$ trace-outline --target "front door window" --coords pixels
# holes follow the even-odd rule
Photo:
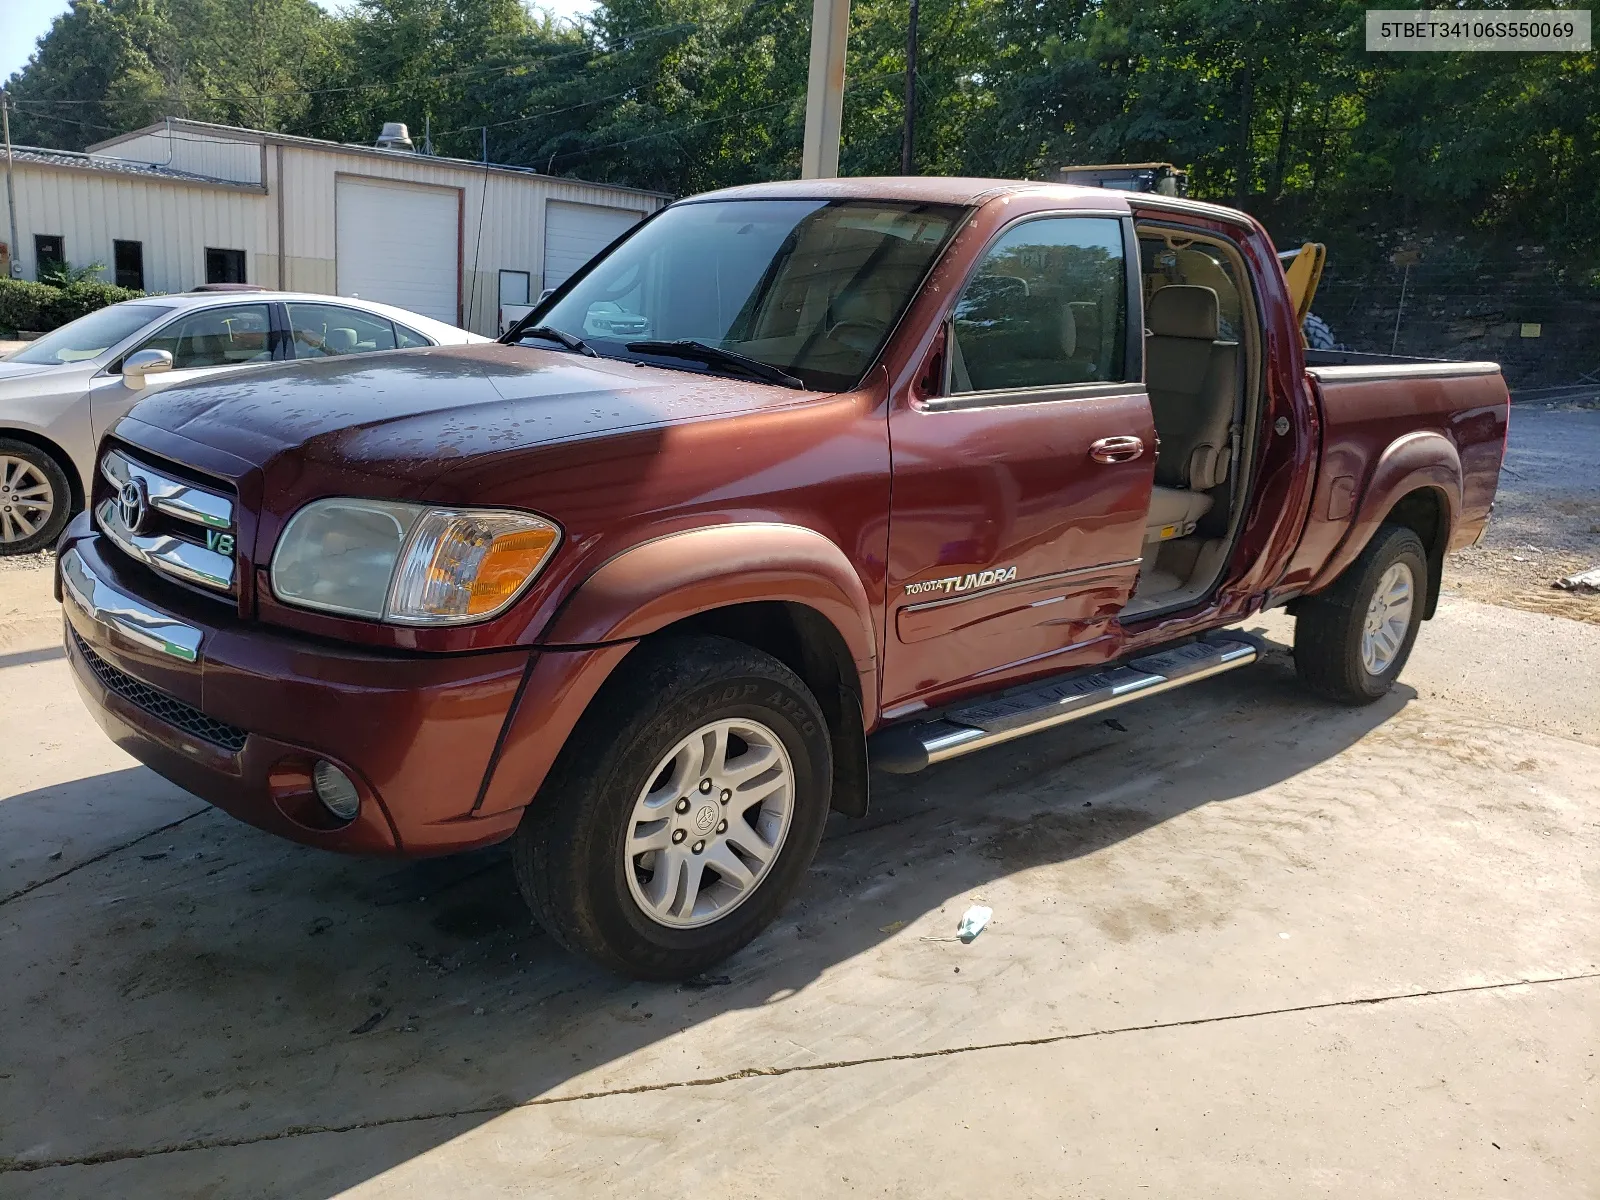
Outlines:
[[[1114,218],[1045,218],[1021,223],[998,238],[967,285],[954,311],[951,393],[1117,382],[1126,380],[1126,270],[1121,223]]]
[[[138,349],[164,350],[172,355],[174,370],[244,365],[272,361],[269,307],[263,303],[205,309],[174,321]]]

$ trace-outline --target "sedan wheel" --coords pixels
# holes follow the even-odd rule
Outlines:
[[[32,445],[9,439],[0,439],[0,555],[26,554],[45,548],[58,537],[70,514],[70,488],[62,468],[48,455]]]

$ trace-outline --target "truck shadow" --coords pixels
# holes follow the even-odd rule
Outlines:
[[[718,971],[684,986],[622,983],[566,956],[529,922],[504,851],[413,863],[348,860],[288,845],[208,812],[160,835],[174,850],[156,862],[130,851],[94,864],[4,906],[0,953],[13,968],[0,983],[12,1054],[0,1084],[0,1177],[55,1193],[323,1196],[357,1185],[536,1097],[586,1094],[795,1062],[793,1042],[779,1045],[758,1009],[777,1003],[799,1004],[821,978],[948,905],[950,930],[973,889],[1096,854],[1195,809],[1258,793],[1337,755],[1400,711],[1416,694],[1404,686],[1370,709],[1341,709],[1308,698],[1280,647],[1255,667],[1120,711],[1115,717],[1049,732],[909,777],[874,776],[874,813],[859,823],[835,818],[803,892],[773,928]],[[919,985],[910,982],[898,1003],[917,1005]]]

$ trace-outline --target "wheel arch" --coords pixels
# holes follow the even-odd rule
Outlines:
[[[869,778],[860,677],[849,647],[841,633],[819,609],[793,601],[751,601],[703,611],[667,626],[648,637],[647,641],[683,634],[710,634],[734,640],[773,656],[796,673],[816,697],[825,714],[834,751],[834,772],[831,794],[831,807],[851,817],[867,815]]]
[[[548,647],[596,645],[648,637],[676,627],[719,633],[717,613],[766,639],[781,638],[784,629],[810,633],[827,648],[825,658],[832,659],[841,644],[849,663],[848,677],[866,713],[875,714],[877,691],[877,655],[870,607],[865,588],[851,562],[834,542],[814,530],[792,524],[751,522],[718,525],[655,538],[612,557],[573,589],[539,640]]]
[[[552,663],[571,657],[595,658],[579,691],[584,699],[563,723],[565,739],[610,674],[622,667],[630,646],[684,634],[716,634],[764,651],[794,670],[817,697],[827,718],[834,751],[832,807],[850,816],[864,816],[868,805],[867,727],[877,714],[877,656],[866,589],[842,549],[813,529],[778,523],[737,523],[702,528],[645,542],[609,559],[570,593],[538,641],[543,648],[591,653],[545,655]],[[497,760],[479,803],[491,811],[532,798],[554,758],[553,748],[517,770]],[[536,714],[514,712],[510,720],[520,726]]]
[[[1353,515],[1349,531],[1307,589],[1307,594],[1316,594],[1331,585],[1362,552],[1380,527],[1390,523],[1411,528],[1423,542],[1429,562],[1429,587],[1423,618],[1431,618],[1436,610],[1445,551],[1461,512],[1462,470],[1456,447],[1443,435],[1433,431],[1418,431],[1396,440],[1381,455]]]

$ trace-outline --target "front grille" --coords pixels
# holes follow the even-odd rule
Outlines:
[[[243,749],[247,736],[246,731],[230,724],[208,717],[198,709],[134,678],[108,663],[93,651],[74,630],[72,636],[77,649],[102,685],[152,716],[214,746],[236,753]]]
[[[211,593],[236,594],[238,568],[235,500],[230,487],[220,481],[197,482],[188,468],[155,467],[110,444],[101,460],[93,507],[98,529],[126,554],[158,572]]]

